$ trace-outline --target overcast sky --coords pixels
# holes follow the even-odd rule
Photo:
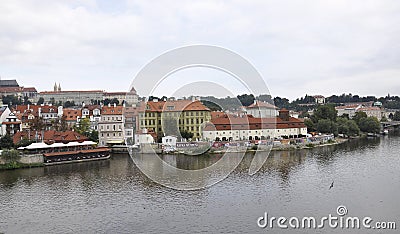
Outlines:
[[[96,89],[111,91],[126,91],[141,68],[154,58],[171,49],[192,44],[207,44],[220,46],[236,52],[251,62],[259,71],[264,78],[272,95],[291,98],[312,94],[326,95],[348,93],[367,95],[400,95],[400,1],[369,0],[279,1],[262,0],[258,1],[115,1],[99,0],[65,1],[41,0],[35,1],[23,0],[2,0],[0,4],[0,75],[2,79],[17,79],[22,86],[35,86],[39,91],[52,90],[54,82],[61,83],[63,90]],[[178,83],[174,81],[196,77],[210,77],[214,80],[222,80],[233,93],[244,91],[229,81],[230,77],[222,72],[208,69],[192,69],[174,74],[160,92],[169,95]],[[204,87],[198,89],[199,95],[211,94]]]

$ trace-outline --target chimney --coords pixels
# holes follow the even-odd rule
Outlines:
[[[110,104],[109,102],[108,107],[111,107],[111,103]]]
[[[114,108],[116,108],[116,103],[114,103]]]
[[[153,101],[154,102],[158,102],[158,98],[154,98]]]
[[[289,121],[290,117],[289,112],[287,109],[284,108],[280,110],[279,113],[279,118],[280,118],[284,121]]]
[[[257,104],[257,100],[255,99],[253,103],[255,106]]]

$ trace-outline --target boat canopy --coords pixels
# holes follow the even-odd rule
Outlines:
[[[37,143],[33,143],[28,146],[24,147],[19,147],[18,150],[30,150],[39,149],[54,148],[71,147],[78,146],[82,146],[95,145],[98,143],[91,141],[85,141],[81,142],[71,142],[64,144],[66,143],[59,143],[47,144],[43,142]]]

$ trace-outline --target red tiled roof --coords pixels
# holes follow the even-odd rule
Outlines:
[[[13,108],[13,109],[15,112],[20,113],[30,112],[36,114],[39,112],[39,107],[42,113],[54,113],[58,112],[58,108],[57,106],[43,105],[29,105],[29,107],[28,109],[28,105],[18,105]]]
[[[279,108],[271,104],[266,102],[256,101],[256,102],[247,107],[248,108],[266,108],[275,109],[279,109]]]
[[[64,117],[66,121],[76,121],[79,116],[80,118],[81,114],[81,110],[75,109],[66,108],[64,109],[63,110],[63,117]]]
[[[94,111],[92,110],[99,109],[100,111],[101,107],[100,105],[86,105],[81,109],[88,109],[90,111]]]
[[[381,108],[377,107],[363,107],[361,108],[360,108],[356,111],[381,111]]]
[[[101,112],[102,115],[122,115],[123,113],[123,108],[125,107],[121,106],[115,106],[117,107],[112,106],[108,107],[110,106],[103,106]]]
[[[37,92],[36,88],[34,87],[23,87],[23,91],[26,92]]]
[[[51,130],[52,131],[45,131],[44,134],[44,141],[63,142],[72,142],[77,141],[88,140],[88,138],[74,131],[67,131],[63,132]],[[13,136],[13,140],[14,144],[16,144],[20,141],[25,138],[34,140],[37,135],[40,141],[42,138],[42,132],[30,131],[30,135],[29,136],[29,132],[23,131],[25,132],[18,132]]]
[[[272,118],[255,118],[251,115],[247,115],[242,117],[235,117],[226,115],[226,116],[220,118],[212,119],[211,123],[207,124],[204,130],[208,131],[217,130],[245,130],[268,129],[272,129],[277,128],[275,129],[298,128],[305,128],[304,121],[303,121],[293,117],[289,117],[289,121],[285,121],[278,117]]]
[[[168,112],[187,111],[210,111],[210,109],[203,105],[200,101],[196,100],[197,101],[185,100],[176,100],[174,101],[158,101],[156,102],[152,101],[146,102],[142,102],[140,106],[140,112]]]
[[[0,87],[0,93],[9,93],[30,92],[37,92],[36,88],[32,87],[26,87],[28,88],[22,87]]]
[[[209,114],[211,114],[211,119],[214,119],[222,117],[226,115],[226,113],[221,111],[213,111]]]
[[[362,105],[359,104],[355,104],[351,105],[339,106],[335,107],[336,110],[345,109],[354,109]]]
[[[126,92],[105,92],[104,95],[107,96],[121,95],[125,95],[128,93]]]
[[[102,93],[105,91],[99,90],[71,90],[69,91],[43,91],[39,93],[42,94],[49,94],[66,93]]]

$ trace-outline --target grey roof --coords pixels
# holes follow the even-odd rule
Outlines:
[[[0,80],[0,87],[19,87],[19,85],[15,79],[13,80]]]

